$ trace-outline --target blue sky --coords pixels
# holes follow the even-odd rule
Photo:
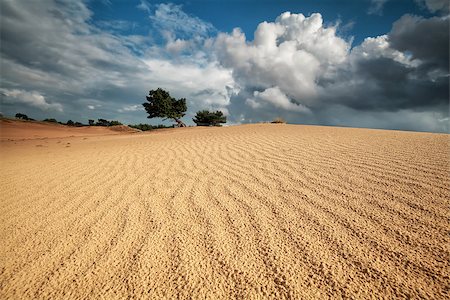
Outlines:
[[[348,25],[344,30],[343,34],[350,37],[354,37],[354,43],[359,45],[366,37],[382,35],[390,30],[393,22],[397,20],[404,14],[412,14],[426,16],[432,15],[425,7],[411,0],[403,0],[387,1],[377,12],[371,12],[373,5],[370,0],[318,0],[277,0],[201,0],[181,1],[169,1],[182,7],[183,11],[210,23],[219,31],[230,32],[236,27],[240,27],[251,40],[258,24],[263,21],[274,21],[278,15],[286,11],[295,12],[300,12],[306,15],[319,12],[328,23],[333,24],[340,22],[344,25]],[[110,0],[108,1],[91,1],[87,4],[93,11],[93,21],[124,20],[137,23],[135,29],[126,32],[132,33],[147,34],[151,26],[148,21],[146,12],[135,8],[141,1],[120,0],[116,1]],[[155,9],[156,5],[167,2],[155,1],[146,1],[151,9]]]
[[[290,0],[192,1],[102,0],[0,0],[1,10],[0,113],[11,116],[19,111],[37,119],[54,117],[61,121],[70,119],[85,122],[89,119],[105,118],[119,120],[127,124],[144,123],[159,124],[161,119],[148,120],[142,106],[149,89],[165,88],[176,98],[187,98],[188,108],[184,121],[190,125],[195,112],[202,109],[221,110],[228,116],[229,124],[262,122],[281,117],[291,123],[447,132],[449,121],[449,9],[447,0],[350,0],[334,1]]]

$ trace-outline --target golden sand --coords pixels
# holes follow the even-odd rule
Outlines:
[[[244,299],[407,298],[447,298],[449,293],[450,255],[449,216],[449,135],[441,134],[307,126],[263,124],[216,128],[184,128],[146,133],[62,138],[65,134],[34,139],[16,138],[3,127],[1,144],[0,213],[0,299],[120,299],[131,298],[170,299]]]

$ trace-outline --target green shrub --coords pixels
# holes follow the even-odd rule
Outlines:
[[[30,120],[30,119],[27,115],[20,113],[16,113],[15,118],[18,119],[26,120]]]
[[[169,128],[173,128],[173,126],[166,126],[161,124],[157,125],[144,124],[140,123],[142,124],[138,124],[132,125],[133,124],[128,125],[129,127],[137,129],[144,131],[155,130],[153,129]]]
[[[59,122],[55,119],[53,118],[47,118],[42,121],[44,122],[57,123]]]
[[[122,123],[118,121],[114,120],[109,122],[109,126],[113,126],[122,125]]]
[[[98,119],[98,120],[95,124],[97,126],[111,126],[122,125],[122,123],[118,121],[115,120],[111,121],[104,119]],[[89,122],[90,126],[94,125],[93,121],[95,120],[89,120]]]
[[[203,111],[198,111],[196,115],[193,120],[197,125],[198,126],[221,126],[221,123],[226,123],[226,118],[221,111],[211,112],[207,110],[201,110]]]

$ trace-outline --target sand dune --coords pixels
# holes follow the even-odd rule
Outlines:
[[[395,298],[447,298],[449,291],[449,252],[449,135],[423,133],[326,127],[263,124],[216,128],[181,128],[157,133],[63,138],[41,140],[5,141],[1,142],[0,251],[0,299],[111,299],[138,298],[165,299],[254,299]]]
[[[137,132],[138,130],[122,125],[108,127],[96,126],[72,127],[56,123],[35,121],[25,121],[2,118],[0,121],[0,140],[5,141],[25,140],[34,139],[61,138],[68,137],[72,137],[105,135]]]

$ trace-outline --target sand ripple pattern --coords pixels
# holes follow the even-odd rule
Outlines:
[[[448,299],[450,290],[449,179],[449,135],[423,133],[284,125],[248,125],[222,128],[192,128],[137,135],[60,139],[41,141],[1,144],[0,239],[0,299],[315,299],[338,298],[409,298]]]

